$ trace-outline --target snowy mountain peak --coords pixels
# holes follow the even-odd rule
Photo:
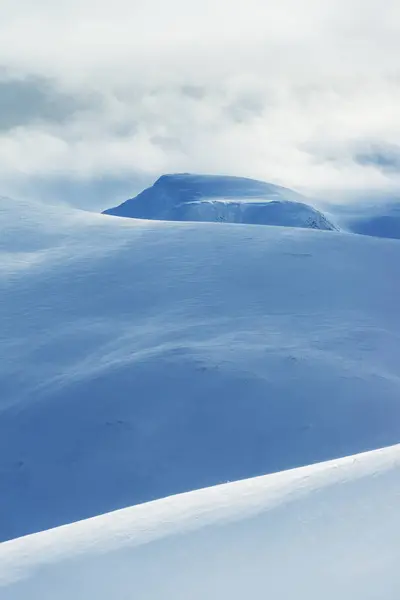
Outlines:
[[[244,177],[216,175],[181,173],[164,174],[155,182],[154,186],[169,187],[174,187],[178,189],[183,186],[188,191],[194,191],[205,196],[209,195],[218,197],[222,194],[234,198],[243,194],[246,197],[265,195],[269,193],[283,193],[290,194],[293,200],[296,197],[299,201],[305,198],[300,194],[286,188],[269,183]]]
[[[336,228],[321,212],[310,206],[305,197],[295,191],[272,184],[256,180],[231,176],[211,175],[183,174],[164,174],[151,186],[135,197],[114,208],[105,211],[105,214],[125,217],[177,221],[195,221],[257,224],[335,230]]]

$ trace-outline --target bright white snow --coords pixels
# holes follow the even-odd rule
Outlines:
[[[0,596],[2,600],[132,600],[240,600],[247,598],[254,600],[339,600],[397,600],[400,596],[400,510],[400,445],[366,454],[169,498],[2,544],[0,548]]]
[[[0,240],[0,338],[3,358],[0,363],[0,539],[7,539],[175,493],[334,458],[399,442],[400,388],[399,242],[340,233],[269,227],[161,222],[116,218],[36,203],[0,200],[1,235]]]

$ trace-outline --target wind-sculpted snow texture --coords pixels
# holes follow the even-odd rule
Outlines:
[[[2,355],[0,366],[0,537],[4,540],[171,494],[307,464],[395,443],[399,440],[400,396],[399,364],[400,346],[399,280],[400,246],[397,241],[305,229],[163,222],[116,218],[53,206],[3,199],[1,203],[0,328]]]
[[[234,177],[180,174],[162,176],[155,184],[134,198],[117,207],[107,210],[105,214],[118,216],[160,220],[222,222],[272,225],[311,228],[325,230],[335,230],[335,226],[320,212],[308,204],[305,197],[289,189],[263,182],[244,178]]]
[[[0,548],[0,596],[2,600],[79,600],[91,598],[98,600],[133,599],[142,600],[221,600],[264,599],[285,600],[397,600],[400,596],[400,514],[398,504],[400,493],[400,448],[398,446],[340,460],[169,498],[2,544]]]

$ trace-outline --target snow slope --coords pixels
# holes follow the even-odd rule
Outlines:
[[[336,230],[335,226],[320,212],[308,204],[305,197],[289,189],[260,181],[236,177],[184,174],[163,175],[154,185],[133,198],[116,207],[105,211],[105,214],[118,216],[161,220],[219,222],[273,225],[312,228],[324,230]]]
[[[0,596],[2,600],[85,600],[92,597],[98,600],[159,600],[163,599],[186,600],[240,600],[244,598],[284,600],[397,600],[400,596],[400,514],[398,507],[400,492],[400,445],[331,462],[173,497],[9,542],[0,545]]]
[[[3,540],[179,492],[294,467],[399,442],[400,394],[399,362],[400,348],[399,277],[400,243],[347,234],[299,229],[118,219],[58,207],[3,199],[0,203],[0,339],[2,354],[0,366],[0,536]]]

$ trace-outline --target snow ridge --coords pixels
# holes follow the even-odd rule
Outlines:
[[[398,573],[400,522],[397,499],[400,493],[400,445],[330,462],[172,497],[6,543],[0,546],[0,593],[2,600],[85,600],[89,597],[104,600],[133,597],[142,600],[158,600],[164,598],[200,600],[241,599],[246,596],[256,600],[265,600],[266,592],[275,599],[324,600],[395,600],[400,595],[400,578]]]

